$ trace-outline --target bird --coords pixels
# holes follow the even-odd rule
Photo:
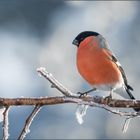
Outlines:
[[[76,45],[77,47],[77,58],[76,62],[77,68],[80,74],[93,88],[93,89],[86,92],[84,93],[88,93],[92,91],[97,90],[109,91],[110,93],[110,97],[112,98],[113,91],[117,89],[121,88],[125,89],[126,93],[129,95],[130,99],[136,100],[132,93],[133,89],[128,83],[127,77],[124,71],[124,70],[119,62],[116,57],[109,48],[109,45],[105,38],[100,34],[96,32],[92,31],[84,31],[80,33],[79,33],[73,41],[72,44]],[[135,109],[135,111],[139,111],[140,109]]]

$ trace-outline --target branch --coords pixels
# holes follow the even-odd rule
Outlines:
[[[79,98],[78,96],[68,96],[70,97],[62,96],[58,96],[60,97],[56,97],[38,98],[14,98],[12,99],[0,98],[0,107],[1,105],[6,106],[13,106],[30,105],[36,105],[34,106],[41,105],[39,106],[48,105],[52,105],[59,104],[70,103],[83,104],[88,105],[94,107],[104,108],[106,110],[111,112],[112,113],[117,114],[123,116],[136,116],[140,114],[137,112],[122,112],[118,110],[111,110],[112,107],[123,108],[140,108],[140,101],[126,100],[116,100],[118,99],[105,100],[107,99],[99,96],[91,97],[90,96],[84,97]],[[128,105],[129,103],[129,107]]]
[[[8,114],[10,107],[8,105],[5,109],[5,111],[3,113],[3,140],[7,140],[9,136],[8,129],[9,122],[8,119]]]
[[[33,120],[39,111],[40,111],[41,107],[42,106],[39,105],[35,106],[33,110],[27,119],[24,126],[18,139],[19,140],[23,140],[28,133],[30,132],[29,128]]]
[[[11,106],[17,106],[28,105],[32,105],[36,106],[32,112],[29,116],[26,121],[23,129],[18,139],[24,139],[28,132],[29,132],[29,128],[31,124],[33,119],[37,114],[42,106],[47,105],[51,105],[69,103],[73,103],[81,105],[88,105],[92,107],[95,107],[102,108],[112,113],[122,116],[126,116],[130,118],[138,116],[140,116],[140,112],[128,112],[120,111],[116,109],[111,109],[114,108],[140,108],[140,100],[127,100],[109,99],[98,96],[88,96],[80,97],[75,94],[66,88],[53,77],[51,73],[49,73],[44,69],[46,68],[38,68],[37,70],[40,76],[42,76],[50,82],[52,88],[55,88],[60,91],[63,95],[63,96],[52,97],[42,98],[0,98],[0,106],[6,106],[4,107]],[[5,134],[7,133],[8,135],[8,131],[6,132],[4,132],[4,139],[7,139],[8,137],[9,136]],[[8,126],[6,119],[8,117],[5,117],[4,123]],[[7,113],[8,115],[8,111],[5,110],[5,114]],[[124,128],[127,126],[127,123],[125,123]]]
[[[52,85],[50,86],[53,88],[55,88],[60,91],[63,95],[67,96],[74,95],[74,93],[73,93],[69,90],[66,88],[53,77],[51,73],[47,72],[44,67],[41,67],[37,69],[37,73],[38,72],[40,76],[42,76],[48,80]]]
[[[57,97],[35,98],[0,98],[0,106],[15,106],[32,105],[50,105],[66,103],[78,103],[88,104],[92,106],[95,103],[109,106],[109,107],[126,108],[140,108],[140,100],[132,100],[124,99],[126,100],[113,99],[107,100],[106,98],[98,96],[87,96],[78,98],[80,97],[78,96],[68,96],[70,97],[62,96],[57,96]]]
[[[53,77],[52,74],[46,71],[45,68],[38,68],[37,70],[39,74],[48,80],[52,85],[51,87],[55,88],[61,92],[64,96],[53,97],[43,98],[15,98],[11,99],[5,98],[0,98],[0,106],[8,106],[15,105],[13,106],[24,105],[52,105],[56,104],[69,103],[84,104],[92,106],[99,104],[98,106],[98,108],[100,104],[100,107],[104,108],[104,106],[114,107],[121,108],[140,108],[140,100],[124,100],[112,99],[108,100],[105,98],[98,96],[93,96],[95,97],[88,96],[79,98],[79,96],[78,96],[66,88]]]

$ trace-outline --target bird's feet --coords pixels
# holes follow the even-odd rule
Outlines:
[[[91,92],[96,90],[96,88],[94,88],[85,92],[79,92],[76,94],[80,94],[79,98],[86,96],[87,96],[87,94]]]
[[[79,92],[76,94],[79,94],[79,98],[86,96],[87,96],[87,93],[85,92]]]

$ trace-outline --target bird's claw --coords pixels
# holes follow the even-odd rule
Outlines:
[[[92,88],[94,89],[91,89],[85,92],[79,92],[76,94],[80,94],[79,98],[82,97],[87,96],[87,94],[91,92],[96,90],[96,88]]]
[[[76,93],[79,94],[79,98],[86,96],[87,96],[87,92],[80,92]]]

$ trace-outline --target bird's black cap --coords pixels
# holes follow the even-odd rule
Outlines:
[[[79,46],[79,45],[81,42],[82,41],[87,37],[92,36],[98,36],[99,34],[99,33],[91,31],[85,31],[80,33],[79,33],[75,39],[73,40],[72,44],[77,45],[75,46]]]

